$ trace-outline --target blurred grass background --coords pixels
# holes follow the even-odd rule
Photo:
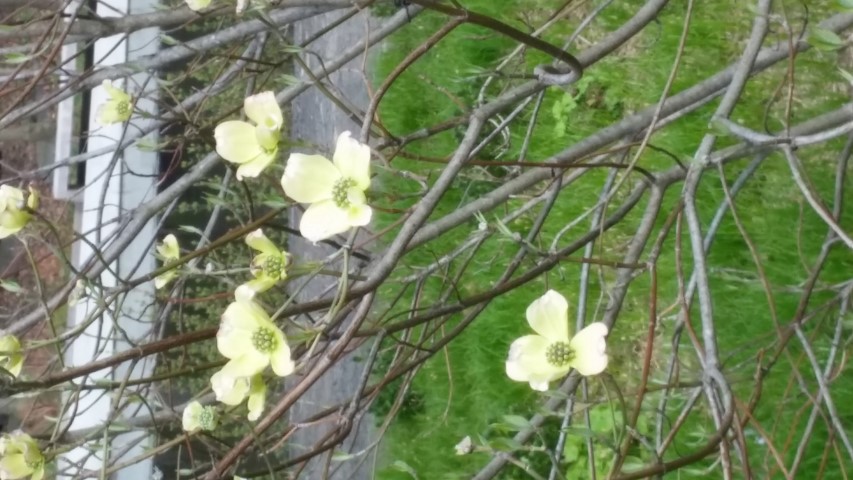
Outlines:
[[[529,331],[523,313],[530,302],[552,287],[576,304],[580,264],[565,262],[548,275],[494,300],[478,319],[443,352],[427,363],[415,378],[403,408],[382,444],[384,464],[378,478],[468,478],[489,459],[484,453],[456,457],[453,447],[466,435],[491,441],[512,435],[511,415],[529,416],[537,412],[541,396],[505,377],[504,362],[510,342]],[[632,112],[658,102],[676,58],[685,15],[685,2],[672,2],[655,21],[613,55],[586,70],[584,78],[570,89],[548,89],[530,144],[527,161],[539,161]],[[473,106],[485,78],[516,45],[511,41],[477,26],[463,25],[446,37],[400,77],[382,101],[380,119],[394,135],[402,135],[458,115]],[[826,227],[801,198],[782,156],[773,154],[735,200],[737,211],[757,249],[773,289],[775,310],[782,324],[792,319],[803,283],[825,237]],[[775,334],[765,294],[745,242],[728,213],[708,255],[720,352],[739,399],[748,399],[759,346],[771,346]],[[671,95],[694,85],[737,60],[751,27],[754,1],[710,0],[695,3],[690,29]],[[800,347],[790,344],[792,364],[782,359],[767,378],[755,420],[789,463],[811,405],[791,379],[792,367],[800,370],[810,392],[817,389]],[[609,342],[611,373],[631,406],[639,377],[648,319],[649,277],[642,274],[633,284]],[[813,51],[797,56],[791,123],[795,123],[840,106],[848,98],[844,79],[838,74],[836,53]],[[731,118],[757,130],[780,131],[785,117],[785,62],[752,79]],[[612,457],[614,421],[601,381],[591,380],[593,399],[603,403],[593,408],[593,433],[573,429],[561,464],[568,478],[588,478],[584,434],[596,437],[598,475],[602,479]],[[596,204],[607,172],[591,172],[562,192],[537,244],[546,248],[565,224]],[[464,0],[464,7],[493,16],[526,32],[543,23],[565,3],[559,0]],[[496,237],[481,247],[457,288],[465,295],[486,290],[518,248],[512,240]],[[447,19],[427,11],[385,44],[375,66],[375,85]],[[688,163],[706,130],[715,101],[652,136],[651,142]],[[505,169],[473,167],[464,170],[433,216],[439,217],[500,184]],[[777,2],[766,45],[785,39],[781,14],[795,31],[835,10],[834,0],[809,2],[808,12],[796,1]],[[832,198],[835,164],[843,139],[799,152],[814,186],[829,205]],[[457,247],[477,225],[474,221],[408,255],[396,275],[409,275]],[[380,169],[374,200],[387,208],[404,209],[417,202],[417,185]],[[612,2],[569,51],[593,43],[629,19],[644,1]],[[606,260],[619,261],[642,213],[643,201],[624,222],[606,234],[593,256]],[[658,264],[658,310],[675,304],[677,293],[673,233]],[[685,454],[702,444],[714,431],[710,416],[696,415],[678,436],[666,459]],[[746,428],[749,454],[756,478],[782,478],[754,424]],[[408,146],[407,154],[444,158],[455,149],[464,129],[460,127]],[[699,196],[700,214],[705,227],[724,198],[718,171],[704,174]],[[591,2],[573,2],[572,12],[542,35],[549,42],[560,46],[595,5]],[[482,158],[516,161],[531,114],[530,106],[511,127],[509,144],[482,153]],[[600,318],[613,270],[595,267],[592,274],[587,323]],[[675,316],[669,315],[659,325],[651,382],[663,381]],[[829,432],[820,420],[800,471],[804,478],[817,478]],[[811,319],[804,327],[820,357],[825,358],[834,325],[832,311]],[[853,256],[839,247],[818,283],[825,286],[849,279]],[[433,180],[442,165],[398,157],[391,165]],[[507,73],[528,73],[548,58],[530,50],[510,62]],[[686,335],[681,346],[682,381],[698,379],[699,369]],[[722,478],[710,459],[672,474],[678,478]],[[839,372],[832,389],[837,405],[853,402],[849,370]],[[520,451],[515,457],[546,476],[551,463],[543,452]],[[653,171],[672,167],[673,159],[647,148],[638,164]],[[822,470],[824,478],[840,478],[850,459],[830,453]],[[652,436],[657,396],[649,394],[639,433]],[[533,444],[547,447],[556,437],[560,419],[556,414]],[[435,277],[426,283],[424,306],[451,287]],[[538,208],[506,226],[525,236]],[[675,205],[682,186],[670,187],[658,227]],[[730,186],[750,158],[727,165],[724,173]],[[390,390],[375,404],[375,414],[384,415],[397,392]],[[494,98],[509,83],[501,79],[485,90],[485,99]],[[500,478],[532,478],[519,467],[509,467]],[[489,222],[524,201],[516,198],[503,209],[485,214]],[[666,412],[670,422],[677,416],[681,402],[677,393]],[[823,290],[814,294],[810,305],[819,305],[835,293]],[[389,226],[400,214],[385,213],[377,227]],[[685,272],[691,271],[686,232],[683,240]],[[588,227],[587,220],[571,230],[560,245]],[[651,461],[649,452],[636,451],[637,461]],[[848,208],[840,223],[849,226],[853,217]],[[448,278],[456,272],[456,262],[443,273]],[[721,138],[717,147],[733,143],[733,139]]]

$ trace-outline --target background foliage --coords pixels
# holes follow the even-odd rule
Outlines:
[[[639,478],[676,470],[678,478],[846,478],[853,456],[846,433],[853,396],[847,364],[851,324],[848,310],[853,262],[849,246],[817,211],[823,208],[844,233],[853,225],[847,172],[851,144],[849,24],[848,1],[606,1],[516,0],[414,1],[402,9],[384,1],[359,3],[318,1],[296,6],[258,2],[239,18],[227,3],[198,15],[180,6],[172,19],[161,20],[163,50],[201,39],[203,47],[185,59],[160,65],[160,138],[154,147],[160,154],[161,235],[176,233],[187,256],[224,237],[152,304],[163,320],[147,343],[174,340],[174,346],[157,351],[157,415],[144,424],[166,447],[149,450],[167,475],[214,477],[228,471],[260,477],[298,476],[309,462],[282,445],[299,429],[346,433],[361,421],[373,425],[369,445],[296,445],[321,465],[364,464],[375,478]],[[331,153],[285,127],[281,159],[257,180],[231,182],[230,166],[211,157],[215,124],[237,116],[246,94],[266,90],[278,91],[287,117],[297,86],[337,100],[335,108],[363,124],[375,153],[370,201],[377,215],[364,235],[311,248],[325,261],[298,257],[292,280],[262,298],[287,332],[302,371],[291,383],[271,381],[267,412],[306,393],[323,361],[343,364],[351,351],[368,384],[312,419],[268,416],[257,427],[245,421],[245,406],[227,412],[220,432],[184,438],[174,419],[189,398],[209,398],[208,377],[222,361],[211,338],[235,287],[247,279],[251,252],[236,233],[271,212],[293,206],[278,186],[287,151]],[[572,323],[608,322],[610,364],[604,375],[580,381],[574,374],[543,396],[507,379],[503,365],[511,342],[529,331],[523,311],[549,287],[570,298]],[[310,45],[300,47],[277,15],[297,7],[352,14],[369,5],[373,30],[396,25],[379,47],[342,70],[359,75],[374,100],[387,85],[373,121],[338,88],[343,80],[306,81],[305,68],[337,70]],[[533,47],[533,37],[583,57],[658,3],[660,11],[644,20],[616,49],[586,67],[582,78],[568,85],[538,86],[533,71],[555,59]],[[67,281],[5,313],[7,327],[21,335],[44,322],[44,306],[61,328],[68,291],[80,275],[97,284],[99,273],[66,265]],[[768,53],[798,49],[748,78],[731,111],[720,114],[720,96],[732,83],[711,89],[709,79],[740,60],[756,40]],[[243,58],[249,40],[263,47],[220,91],[188,107],[182,103]],[[57,12],[36,5],[7,14],[8,31],[42,25]],[[72,381],[53,383],[58,365],[9,390],[9,395],[62,390]],[[5,49],[6,64],[42,70],[38,80],[46,84],[56,60]],[[13,128],[34,110],[13,88],[3,90],[10,107],[0,118],[0,128]],[[284,213],[262,224],[276,244],[294,248],[298,234]],[[300,298],[294,287],[323,271],[337,275],[335,287],[314,298]],[[637,116],[692,88],[707,89],[698,102],[683,102],[671,113]],[[788,129],[806,122],[822,139],[786,152],[792,141]],[[713,316],[683,296],[693,274],[708,279],[695,290],[713,306]],[[456,16],[448,8],[477,12],[484,22],[466,21],[438,40],[434,36]],[[32,165],[0,179],[1,184],[44,180],[44,170]],[[55,432],[39,436],[48,452],[60,452],[78,440]],[[254,25],[252,32],[221,44],[214,40],[224,32]],[[474,453],[456,456],[454,446],[470,436]],[[792,155],[805,171],[805,187],[795,182]],[[709,234],[708,252],[692,249],[691,240]],[[99,84],[82,73],[75,94]],[[618,139],[600,140],[613,125],[626,126]],[[739,148],[749,151],[721,162],[713,155]],[[502,34],[496,24],[517,28],[524,41]],[[6,77],[6,86],[27,80],[19,68]],[[543,171],[551,173],[520,189],[518,181]],[[180,339],[202,330],[209,337],[188,343]],[[41,218],[68,232],[73,222]],[[767,34],[757,38],[752,29],[764,22]],[[175,191],[195,171],[200,179]],[[615,217],[612,227],[600,225],[601,217]],[[26,267],[37,274],[41,264],[33,259]],[[71,244],[44,240],[60,251]],[[658,128],[645,138],[652,116]],[[732,423],[716,434],[727,413]],[[72,341],[53,341],[62,350]],[[699,228],[690,224],[692,206]]]

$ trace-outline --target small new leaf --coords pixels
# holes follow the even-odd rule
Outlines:
[[[336,451],[332,457],[332,462],[340,462],[347,461],[351,459],[356,457],[358,455],[348,453],[343,451]]]
[[[177,44],[182,43],[177,39],[167,34],[161,33],[160,35],[160,39],[163,44],[170,46],[179,45]]]
[[[24,63],[32,59],[32,56],[17,52],[13,52],[5,55],[3,62],[10,64],[19,64]]]
[[[196,234],[197,235],[201,238],[205,238],[206,237],[203,231],[196,227],[189,225],[182,225],[178,226],[179,231],[180,230]]]
[[[145,137],[138,140],[135,145],[138,150],[146,152],[155,152],[161,149],[160,145],[154,138],[150,137]]]
[[[523,449],[523,445],[519,442],[512,438],[504,437],[500,437],[502,438],[497,438],[490,441],[489,445],[493,450],[507,452],[511,452]]]
[[[835,33],[829,30],[820,28],[813,28],[810,33],[809,38],[809,43],[818,50],[831,51],[841,49],[844,45],[844,41]]]
[[[397,470],[405,473],[409,475],[416,480],[419,478],[415,469],[405,462],[400,460],[396,460],[396,461],[392,463],[391,467]]]
[[[570,464],[576,461],[580,458],[580,449],[577,443],[573,441],[567,441],[564,446],[563,453],[563,460],[565,463]]]
[[[517,415],[506,415],[502,418],[504,422],[515,430],[519,430],[524,429],[530,426],[528,419],[524,417]]]
[[[716,136],[721,137],[727,137],[732,135],[728,127],[722,122],[717,119],[712,119],[708,126],[708,131]]]
[[[852,85],[853,85],[853,74],[852,74],[844,69],[839,67],[839,70],[841,74],[844,78],[846,80]],[[853,0],[850,1],[853,2]]]
[[[11,293],[17,294],[23,292],[23,288],[16,282],[12,280],[4,280],[0,279],[0,288],[1,288]]]

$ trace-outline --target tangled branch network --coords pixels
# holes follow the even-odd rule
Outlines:
[[[850,368],[853,214],[847,206],[853,135],[853,2],[828,0],[809,5],[778,0],[637,1],[479,0],[188,0],[10,1],[0,4],[0,372],[0,480],[30,478],[455,478],[616,479],[663,478],[845,478],[852,465]]]

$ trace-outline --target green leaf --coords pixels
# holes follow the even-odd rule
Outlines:
[[[531,426],[527,418],[517,415],[503,415],[503,421],[512,428],[516,430],[521,430]]]
[[[181,225],[177,227],[180,230],[196,234],[197,235],[201,238],[205,238],[204,232],[198,228],[190,225]]]
[[[853,10],[853,0],[838,0],[839,5],[841,9],[846,10]]]
[[[853,330],[853,314],[848,313],[842,320],[842,327],[847,330]]]
[[[106,429],[110,432],[126,432],[131,430],[131,429],[127,424],[123,423],[110,423]]]
[[[17,294],[23,292],[23,288],[16,282],[12,280],[4,280],[0,279],[0,287],[7,291],[11,293]]]
[[[551,398],[563,399],[567,399],[571,396],[559,390],[549,390],[541,394],[544,396]],[[579,404],[575,404],[582,406],[587,404]]]
[[[562,430],[568,434],[576,437],[585,441],[587,438],[596,439],[597,435],[593,430],[583,427],[570,426]]]
[[[639,470],[647,465],[642,459],[635,456],[627,456],[623,464],[623,469],[627,472]]]
[[[174,86],[179,84],[180,82],[179,81],[174,79],[170,80],[170,79],[159,78],[155,80],[159,86],[164,86],[162,87],[170,86]]]
[[[337,451],[333,454],[332,458],[332,462],[340,462],[349,460],[356,457],[357,455],[341,451]]]
[[[709,133],[713,133],[716,137],[727,137],[732,136],[731,132],[725,124],[715,118],[716,119],[712,119],[708,126]]]
[[[303,48],[297,45],[287,45],[285,46],[284,46],[280,49],[282,53],[298,54],[302,53],[304,50]]]
[[[571,441],[567,441],[564,446],[563,453],[563,459],[565,463],[573,463],[577,461],[580,457],[580,449],[579,445],[575,442]]]
[[[150,152],[156,152],[160,150],[160,144],[156,140],[156,139],[150,136],[146,136],[136,141],[135,146],[139,151]]]
[[[17,52],[13,52],[5,55],[3,62],[10,64],[19,64],[24,63],[32,59],[32,56]]]
[[[292,75],[284,74],[280,74],[279,78],[285,85],[290,86],[296,85],[301,83],[301,80],[300,80],[296,77]]]
[[[173,37],[167,34],[163,33],[160,34],[160,39],[163,44],[171,46],[177,45],[181,43],[180,41]]]
[[[506,437],[501,437],[489,441],[489,446],[494,450],[506,452],[511,452],[519,450],[523,448],[523,445],[514,439]]]
[[[813,28],[810,32],[809,39],[809,43],[817,49],[826,51],[837,50],[844,46],[844,41],[835,33],[829,30],[820,28]]]
[[[839,67],[839,70],[842,76],[852,85],[853,85],[853,74],[852,74],[844,69]]]
[[[395,460],[391,465],[391,467],[399,471],[406,473],[416,480],[419,478],[416,471],[410,465],[405,462],[401,460]]]
[[[612,430],[614,426],[614,420],[612,412],[606,408],[593,408],[590,412],[590,422],[593,430],[603,432]]]

